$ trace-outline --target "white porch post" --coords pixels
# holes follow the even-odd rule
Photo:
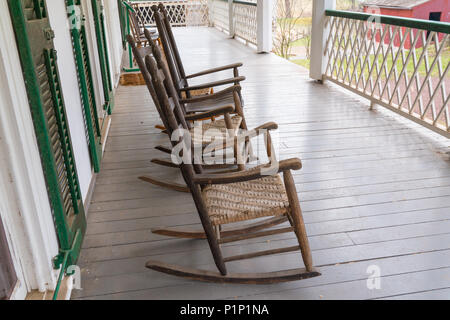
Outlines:
[[[209,22],[208,26],[210,27],[214,27],[214,0],[208,0],[208,4],[209,18]]]
[[[229,18],[229,33],[230,37],[234,38],[235,34],[234,22],[233,5],[233,0],[228,0]]]
[[[314,0],[313,4],[312,33],[311,46],[310,78],[321,81],[323,80],[323,74],[325,73],[326,63],[325,54],[324,56],[326,42],[329,32],[329,26],[326,26],[326,21],[325,10],[332,10],[336,9],[336,0]]]
[[[257,0],[257,53],[272,52],[273,38],[273,29],[272,31],[273,23],[273,0]]]

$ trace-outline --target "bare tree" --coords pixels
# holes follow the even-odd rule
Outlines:
[[[311,41],[312,27],[310,26],[304,31],[303,32],[303,37],[302,37],[305,41],[306,56],[309,61],[311,58]]]
[[[358,10],[360,7],[361,0],[338,0],[337,3],[337,8],[340,10],[350,10],[355,11],[353,10]]]
[[[274,38],[274,50],[276,54],[287,59],[290,56],[292,48],[292,44],[296,41],[302,38],[302,33],[298,32],[297,25],[302,17],[304,12],[303,8],[294,14],[294,8],[297,0],[277,0],[277,29],[276,34]]]

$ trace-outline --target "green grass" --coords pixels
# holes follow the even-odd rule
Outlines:
[[[441,55],[442,65],[444,71],[446,67],[450,62],[450,47],[446,47]],[[308,69],[310,68],[310,59],[299,59],[290,61],[294,63],[302,66]],[[407,73],[410,78],[414,71],[413,58],[411,57],[410,61],[407,67]],[[426,71],[424,62],[421,62],[419,69],[419,74],[422,78],[426,76]],[[435,52],[434,48],[429,48],[428,51],[429,56],[429,60],[430,66],[435,56]],[[393,60],[390,55],[386,63],[389,72],[393,65]],[[439,72],[436,64],[432,71],[432,77],[439,77]],[[403,66],[400,56],[397,66],[398,74],[402,70]],[[422,47],[420,49],[416,49],[417,60],[419,58],[423,51]],[[380,57],[378,58],[379,66],[381,67],[384,58]],[[366,65],[364,74],[367,79],[369,72]],[[374,61],[374,55],[370,55],[370,64],[372,65]],[[346,70],[348,64],[344,61],[343,65],[343,69]],[[383,71],[381,78],[383,81],[386,77],[385,75]],[[359,64],[357,68],[359,74],[360,74],[361,68]],[[352,72],[353,70],[353,61],[350,65]],[[405,57],[407,57],[408,52],[405,52]],[[301,45],[300,43],[295,45]],[[372,73],[375,74],[375,71]]]
[[[305,47],[309,44],[308,43],[307,39],[303,38],[298,40],[292,43],[292,47]]]
[[[313,25],[312,24],[312,17],[301,17],[303,18],[299,18],[295,23],[296,26],[301,26],[305,27]],[[285,18],[281,19],[278,19],[278,22],[281,23],[283,19],[284,20],[287,21],[291,20],[291,21],[296,19],[294,18]]]
[[[450,63],[450,46],[441,53],[441,58],[443,70],[445,70],[446,66]],[[408,76],[410,77],[413,75],[415,68],[414,63],[413,56],[411,56],[406,68]],[[425,60],[423,59],[419,66],[418,72],[421,77],[425,77],[427,73],[427,70],[425,66]],[[428,48],[429,65],[431,65],[435,58],[436,54],[434,47]],[[390,53],[385,64],[386,64],[389,73],[389,72],[393,66],[393,58]],[[396,64],[397,70],[399,74],[402,71],[403,67],[402,57],[400,56]],[[439,75],[438,65],[436,64],[431,73],[432,77],[438,77]],[[416,50],[417,62],[420,57],[423,51],[423,47]],[[378,63],[380,68],[381,68],[384,58],[380,55],[378,58]],[[367,78],[369,74],[368,67],[367,68],[368,62],[364,69],[364,76]],[[370,63],[371,66],[375,60],[375,55],[372,55],[369,57]],[[357,71],[359,75],[361,71],[361,64],[357,64]],[[346,70],[347,68],[347,63],[344,59],[343,64],[343,69]],[[381,80],[386,78],[384,70],[381,75]],[[350,61],[350,68],[353,72],[353,61]],[[409,51],[405,51],[405,59],[408,55]],[[376,67],[374,67],[373,75],[376,74]]]
[[[337,0],[336,6],[337,10],[351,10],[352,8],[352,1],[350,0]],[[357,8],[359,6],[362,1],[357,0],[355,4]]]
[[[311,68],[310,67],[310,60],[308,59],[301,59],[297,60],[292,60],[290,61],[307,69]]]

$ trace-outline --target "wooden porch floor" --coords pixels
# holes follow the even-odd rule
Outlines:
[[[450,299],[450,177],[449,142],[426,133],[407,121],[400,121],[393,114],[381,109],[368,112],[368,103],[330,84],[320,85],[310,81],[306,70],[272,55],[258,55],[251,49],[211,28],[176,29],[176,34],[188,73],[201,69],[238,61],[245,63],[242,73],[248,78],[243,87],[246,116],[251,127],[270,121],[279,123],[281,158],[300,157],[305,167],[295,175],[314,258],[323,275],[317,278],[284,284],[259,286],[245,285],[222,285],[199,283],[165,275],[145,269],[145,262],[150,259],[212,269],[212,258],[205,241],[174,240],[150,234],[153,227],[196,225],[199,221],[190,195],[166,190],[138,181],[138,175],[149,174],[176,178],[178,171],[150,164],[150,158],[165,156],[152,148],[158,144],[169,145],[166,137],[153,128],[160,121],[145,87],[119,87],[102,169],[98,177],[88,219],[88,230],[80,260],[83,290],[74,292],[74,299],[334,299],[432,298]],[[268,270],[299,267],[300,255],[294,253],[231,264],[232,270]],[[250,249],[265,249],[294,244],[296,240],[288,234],[272,238],[246,241],[248,245],[233,244],[224,248],[227,254],[237,254]],[[368,290],[368,266],[378,266],[381,273],[381,289]]]

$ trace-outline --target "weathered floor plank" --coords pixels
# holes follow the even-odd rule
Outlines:
[[[309,80],[306,70],[272,55],[259,55],[236,41],[230,40],[213,28],[176,29],[176,34],[188,73],[214,66],[240,61],[244,63],[241,73],[248,78],[243,84],[246,117],[250,128],[272,120],[279,124],[277,140],[280,158],[298,157],[302,159],[304,169],[293,174],[301,202],[315,263],[324,275],[317,278],[277,285],[253,286],[208,284],[184,280],[145,269],[145,262],[150,259],[214,270],[214,265],[207,244],[203,241],[176,240],[150,234],[153,227],[168,226],[201,227],[191,196],[155,187],[138,180],[139,175],[149,174],[181,180],[177,170],[155,166],[150,159],[168,157],[153,148],[157,145],[169,145],[167,137],[153,127],[160,121],[145,87],[120,87],[117,92],[112,124],[103,162],[90,208],[87,234],[80,259],[83,275],[82,291],[74,292],[74,299],[374,299],[450,299],[450,161],[447,154],[450,143],[382,109],[368,111],[368,103],[330,84],[320,85]],[[244,272],[262,268],[266,271],[302,267],[299,253],[290,253],[278,256],[231,263],[231,271]],[[265,250],[295,243],[295,238],[289,234],[223,245],[226,255],[241,254],[251,250]],[[371,291],[367,286],[368,266],[378,266],[381,272],[381,289]],[[218,79],[216,75],[205,80]]]

